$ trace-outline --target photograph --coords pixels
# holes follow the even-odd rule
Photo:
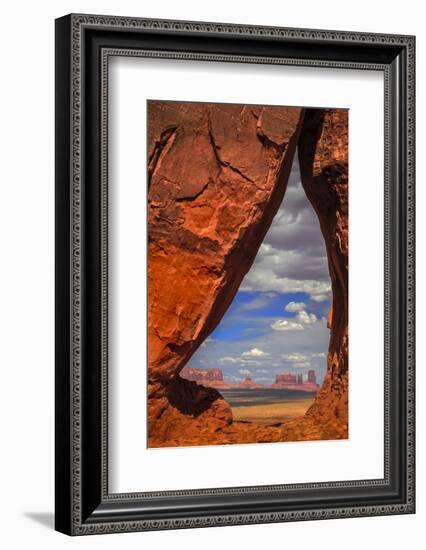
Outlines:
[[[348,109],[149,100],[147,104],[148,318],[148,448],[345,439],[349,438],[348,397],[349,388],[348,349],[348,287],[349,227]]]

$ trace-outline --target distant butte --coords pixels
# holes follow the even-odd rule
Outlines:
[[[224,378],[222,370],[219,368],[199,369],[190,367],[184,367],[180,373],[180,377],[186,380],[193,381],[202,386],[219,389],[283,389],[306,392],[317,392],[319,386],[316,384],[315,371],[309,371],[308,380],[303,383],[302,375],[297,376],[289,373],[277,374],[275,382],[270,385],[264,385],[254,381],[250,375],[247,375],[244,380],[233,384],[229,383]]]
[[[233,388],[238,389],[259,389],[264,388],[266,387],[262,385],[254,382],[251,377],[247,375],[244,380],[234,385]]]
[[[193,368],[189,367],[184,367],[180,373],[180,377],[187,380],[194,381],[198,384],[203,386],[216,388],[219,389],[229,389],[233,387],[232,385],[224,380],[223,373],[220,368],[200,369]]]

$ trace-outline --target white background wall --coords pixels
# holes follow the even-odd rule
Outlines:
[[[421,100],[426,95],[425,68],[426,38],[421,2],[380,1],[302,0],[291,2],[215,0],[211,2],[184,0],[143,3],[134,1],[89,0],[83,3],[61,0],[49,2],[15,2],[2,7],[1,50],[1,116],[0,233],[1,237],[0,332],[1,336],[0,355],[2,377],[0,385],[0,543],[7,549],[34,547],[58,549],[71,546],[82,548],[130,548],[147,547],[185,549],[277,546],[302,548],[354,549],[360,546],[394,549],[409,546],[419,548],[426,515],[425,459],[426,441],[425,431],[426,403],[422,396],[426,388],[426,379],[423,367],[425,352],[425,287],[420,282],[426,279],[424,246],[425,168],[425,107]],[[418,287],[418,515],[313,522],[90,537],[71,539],[53,531],[53,452],[54,234],[53,156],[54,152],[54,18],[70,12],[79,12],[332,29],[417,34],[418,160]],[[366,327],[368,327],[369,304],[365,304]]]

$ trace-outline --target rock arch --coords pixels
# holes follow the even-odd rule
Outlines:
[[[347,176],[347,111],[247,105],[228,105],[150,101],[148,107],[148,153],[149,157],[148,234],[149,263],[148,268],[148,406],[149,446],[243,442],[253,439],[254,429],[258,441],[272,441],[347,437]],[[333,310],[327,374],[316,401],[303,418],[292,421],[279,428],[256,426],[234,427],[230,407],[217,391],[180,378],[178,374],[195,351],[219,323],[248,271],[283,199],[297,145],[303,186],[319,218],[326,245],[333,292]]]

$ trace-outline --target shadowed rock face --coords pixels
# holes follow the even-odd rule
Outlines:
[[[325,415],[328,402],[332,402],[335,412],[342,416],[347,400],[347,319],[346,302],[347,282],[347,138],[332,136],[338,121],[342,111],[327,112],[294,108],[163,102],[151,101],[148,105],[148,175],[149,185],[148,208],[148,320],[148,406],[149,446],[162,446],[304,439],[307,433],[313,438],[321,438],[321,433],[314,429]],[[219,323],[253,262],[262,241],[284,197],[296,147],[300,139],[302,176],[305,189],[319,216],[328,251],[334,298],[328,374],[316,401],[299,425],[296,420],[288,428],[257,426],[233,422],[231,409],[217,390],[180,378],[179,373],[197,348]],[[331,423],[327,412],[327,429],[333,437],[345,437]],[[346,265],[341,256],[346,245]],[[322,206],[325,199],[330,202],[327,210]],[[329,212],[334,213],[333,223],[328,220]]]
[[[333,302],[328,321],[331,331],[327,364],[327,372],[321,388],[314,403],[307,412],[304,418],[288,422],[283,429],[284,439],[307,439],[348,438],[348,432],[348,110],[329,110],[307,109],[305,115],[298,148],[302,184],[311,203],[318,216],[326,247],[333,294]]]

